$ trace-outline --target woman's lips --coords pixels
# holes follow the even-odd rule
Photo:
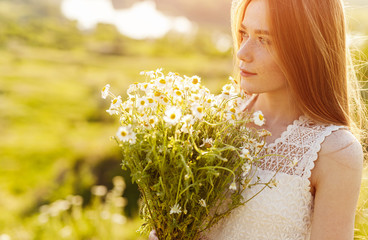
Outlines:
[[[249,77],[257,75],[256,73],[249,72],[244,69],[240,69],[240,72],[241,76],[245,77]]]

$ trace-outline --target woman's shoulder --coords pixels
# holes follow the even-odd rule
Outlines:
[[[361,144],[349,130],[344,129],[340,129],[333,132],[328,136],[325,139],[322,143],[311,177],[311,183],[314,189],[319,188],[319,190],[324,189],[335,189],[334,186],[342,186],[349,185],[350,187],[359,188],[363,169],[363,152]]]
[[[318,161],[322,166],[331,167],[331,165],[335,165],[339,166],[343,168],[355,169],[359,171],[363,168],[363,151],[362,146],[358,140],[349,130],[345,129],[339,129],[334,131],[328,136],[324,140],[321,145],[321,149],[319,153]]]

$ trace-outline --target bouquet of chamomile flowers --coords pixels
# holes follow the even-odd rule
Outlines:
[[[144,223],[140,229],[141,233],[147,233],[155,228],[159,240],[186,239],[198,239],[201,234],[227,215],[230,211],[246,202],[242,196],[242,192],[256,184],[268,184],[252,181],[254,169],[259,158],[258,154],[265,145],[265,138],[269,133],[264,130],[249,129],[246,124],[252,122],[261,126],[265,121],[261,112],[250,113],[244,110],[247,98],[236,90],[238,84],[230,77],[230,83],[223,86],[221,94],[215,95],[202,85],[200,77],[196,76],[188,77],[173,73],[163,74],[161,69],[140,73],[145,76],[145,82],[131,84],[127,91],[128,98],[124,101],[112,93],[108,84],[102,89],[102,98],[112,97],[110,108],[106,112],[119,118],[121,124],[114,137],[122,151],[122,168],[130,170],[132,179],[139,187],[143,202],[140,210]]]

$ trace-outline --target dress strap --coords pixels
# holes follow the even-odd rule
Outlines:
[[[343,129],[349,130],[349,128],[345,126],[329,125],[325,127],[323,131],[319,133],[317,138],[311,143],[310,148],[306,153],[303,158],[303,161],[305,161],[305,166],[304,170],[303,175],[304,178],[309,179],[311,176],[311,172],[313,169],[315,165],[315,161],[318,159],[318,155],[321,149],[322,144],[326,138],[327,137],[329,136],[334,132],[338,130]]]

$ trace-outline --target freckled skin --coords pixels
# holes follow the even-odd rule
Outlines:
[[[242,42],[239,50],[237,54],[239,61],[239,66],[246,69],[249,72],[255,73],[258,75],[247,77],[241,77],[241,88],[247,93],[252,94],[279,91],[282,91],[286,89],[286,81],[285,77],[277,63],[273,52],[272,43],[272,37],[255,31],[258,30],[269,31],[269,25],[267,21],[268,17],[267,6],[265,1],[252,1],[247,8],[242,23],[247,29],[242,29]]]

